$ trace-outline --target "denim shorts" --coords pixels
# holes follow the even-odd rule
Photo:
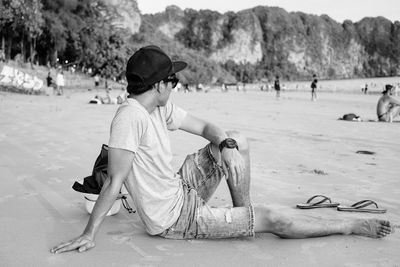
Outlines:
[[[229,238],[238,237],[254,237],[254,211],[252,206],[246,207],[237,207],[219,208],[209,206],[207,203],[217,188],[224,174],[222,168],[213,157],[211,151],[211,145],[209,144],[195,153],[187,156],[183,164],[178,173],[182,180],[184,192],[184,201],[180,216],[174,224],[159,235],[166,238],[173,239]]]

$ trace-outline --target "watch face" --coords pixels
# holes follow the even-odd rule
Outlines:
[[[220,143],[219,148],[222,153],[223,148],[227,148],[232,149],[237,148],[235,149],[239,150],[239,148],[236,141],[234,139],[230,138],[226,138],[225,140]]]
[[[229,148],[236,148],[237,146],[237,144],[235,140],[231,138],[227,138],[226,141],[226,147]]]

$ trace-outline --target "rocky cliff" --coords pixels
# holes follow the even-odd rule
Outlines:
[[[400,21],[393,22],[381,17],[364,19],[354,23],[348,20],[343,23],[339,23],[325,15],[320,16],[310,15],[299,12],[287,12],[282,8],[261,6],[235,13],[231,12],[221,14],[215,11],[205,10],[196,11],[191,9],[182,10],[175,6],[171,6],[161,13],[144,16],[145,20],[157,30],[187,48],[203,55],[208,59],[229,67],[239,73],[245,65],[256,74],[252,75],[247,75],[249,79],[258,79],[266,76],[271,77],[277,74],[287,78],[309,78],[313,73],[317,73],[321,78],[345,78],[375,76],[387,76],[400,75]]]
[[[125,28],[123,29],[128,29],[130,33],[134,34],[138,33],[141,25],[141,17],[140,12],[138,8],[137,2],[134,0],[103,0],[108,7],[108,15],[113,18],[113,24],[118,27]]]
[[[115,25],[129,29],[133,37],[131,40],[134,47],[151,43],[159,45],[175,56],[183,56],[194,65],[189,74],[191,80],[200,80],[204,82],[214,81],[227,76],[229,81],[238,80],[249,82],[279,75],[287,79],[309,79],[314,72],[321,78],[346,78],[400,75],[400,21],[392,22],[382,17],[372,18],[365,18],[358,22],[346,21],[340,24],[326,15],[318,16],[297,12],[288,13],[283,8],[260,6],[238,12],[229,12],[222,14],[209,10],[196,11],[191,9],[183,10],[176,6],[167,7],[165,11],[152,15],[141,15],[135,0],[104,0],[108,5]]]

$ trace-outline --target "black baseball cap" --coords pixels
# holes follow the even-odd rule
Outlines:
[[[186,68],[187,63],[182,61],[172,61],[168,55],[162,50],[158,46],[150,45],[141,48],[132,55],[127,62],[126,71],[126,77],[128,84],[128,92],[131,92],[135,94],[140,94],[150,89],[150,86]]]

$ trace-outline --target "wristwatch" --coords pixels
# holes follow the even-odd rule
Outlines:
[[[230,138],[226,138],[226,139],[222,141],[219,145],[219,149],[222,153],[223,148],[234,149],[235,147],[238,151],[239,149],[239,148],[236,141],[234,139]]]

